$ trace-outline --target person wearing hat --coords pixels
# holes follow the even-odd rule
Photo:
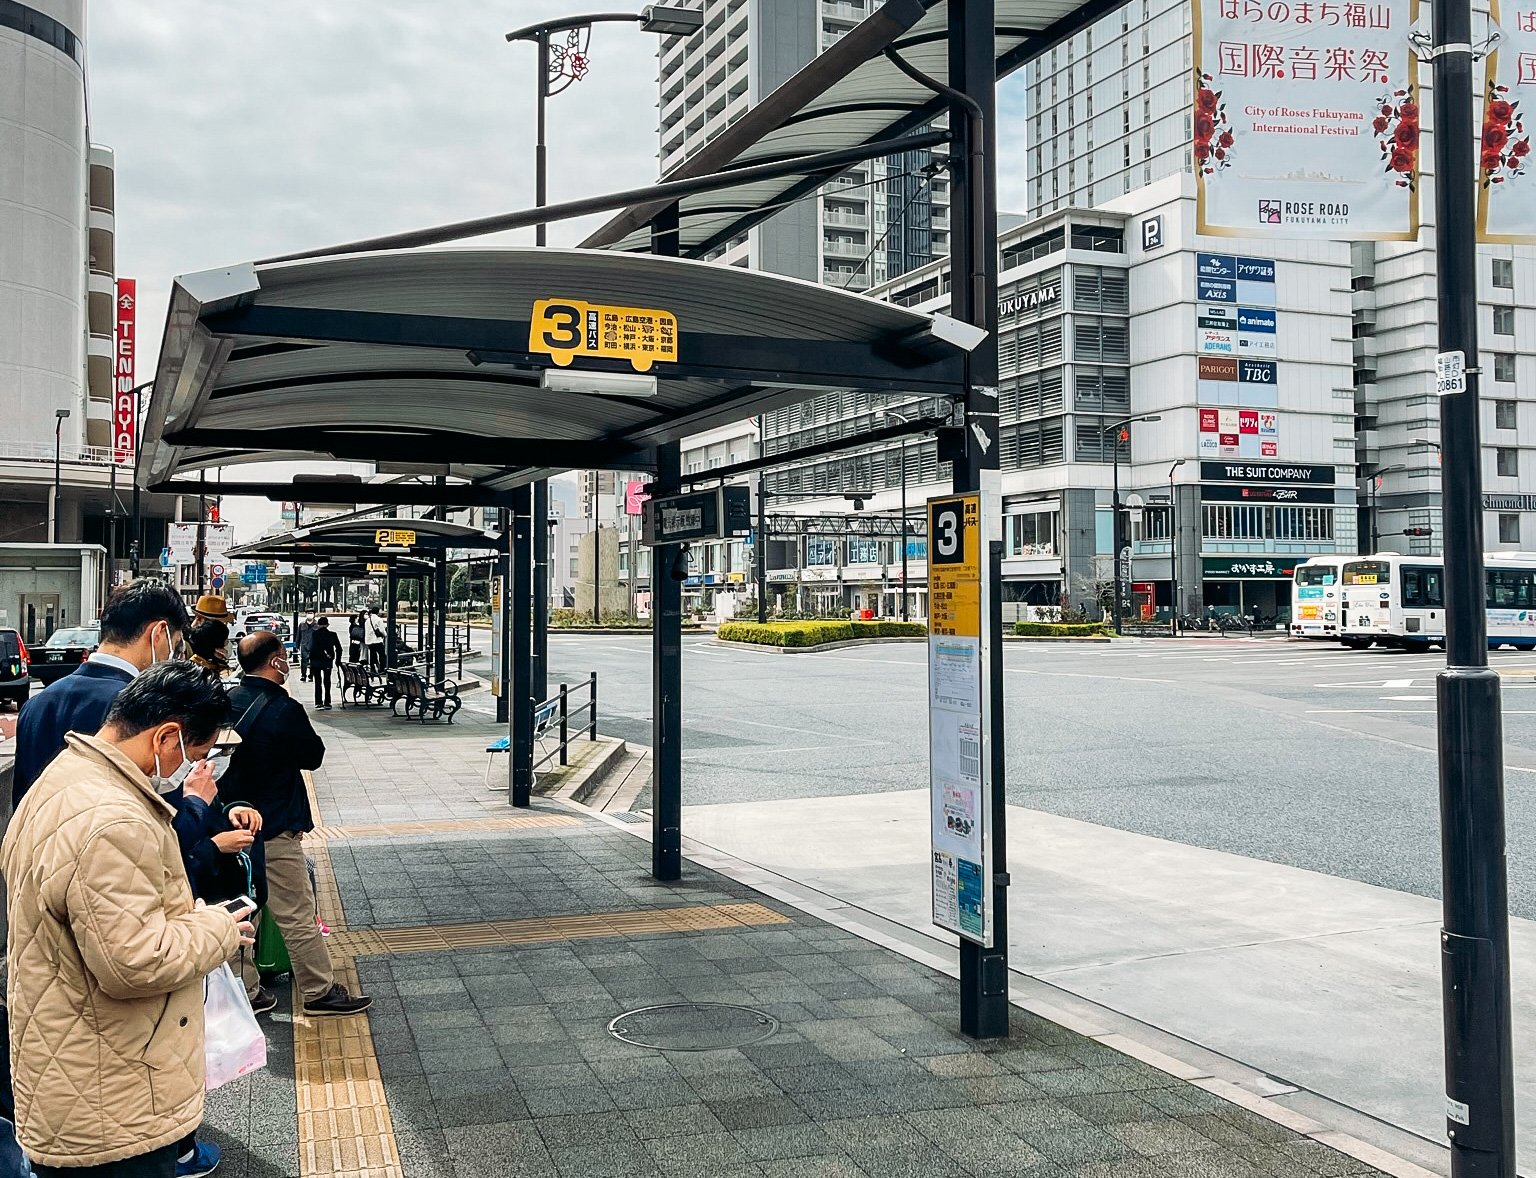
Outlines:
[[[234,621],[234,614],[229,610],[225,599],[222,595],[212,594],[203,594],[193,607],[193,614],[199,619],[222,622],[228,624]]]

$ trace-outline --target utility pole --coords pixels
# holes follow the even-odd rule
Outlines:
[[[1448,1134],[1453,1178],[1514,1178],[1516,1170],[1502,726],[1499,676],[1488,667],[1479,420],[1480,370],[1477,327],[1472,12],[1470,0],[1437,0],[1432,13],[1435,183],[1435,236],[1437,257],[1444,564],[1447,627],[1446,668],[1437,678],[1443,901],[1441,952]],[[1459,382],[1444,379],[1458,369],[1465,371]]]

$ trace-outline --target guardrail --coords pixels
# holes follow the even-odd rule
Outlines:
[[[578,693],[584,690],[588,693],[587,701],[571,708],[572,689],[565,683],[561,683],[557,694],[535,706],[535,739],[547,734],[549,729],[557,723],[559,736],[557,746],[545,755],[531,767],[536,772],[558,755],[558,765],[568,765],[568,748],[570,741],[570,718],[586,711],[587,717],[583,726],[590,741],[597,741],[597,717],[598,675],[594,670],[584,684],[578,684],[573,690]],[[542,714],[548,716],[541,730],[538,720]],[[553,704],[553,711],[546,712]]]
[[[55,453],[53,444],[11,440],[0,442],[0,461],[13,461],[54,463]],[[85,446],[69,444],[59,447],[59,459],[61,463],[106,467],[112,464],[113,447]]]

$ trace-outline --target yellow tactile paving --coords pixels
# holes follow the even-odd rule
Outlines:
[[[300,998],[295,993],[293,1017],[298,1138],[301,1178],[403,1178],[396,1139],[376,1056],[367,1015],[313,1018],[303,1015]],[[352,959],[333,954],[337,978],[355,993],[360,988]]]
[[[335,933],[329,940],[333,952],[352,956],[389,955],[470,947],[504,946],[673,932],[704,931],[735,927],[749,927],[790,923],[790,919],[758,903],[699,905],[520,920],[399,928],[378,928]]]
[[[582,825],[583,819],[574,815],[548,814],[449,820],[433,820],[341,826],[319,826],[312,833],[317,839],[326,840],[372,837],[404,837],[445,833],[564,828]]]

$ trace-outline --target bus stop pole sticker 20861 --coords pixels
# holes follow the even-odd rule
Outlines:
[[[990,829],[990,771],[982,696],[984,629],[988,615],[983,567],[982,495],[970,494],[929,500],[929,571],[931,592],[929,657],[930,786],[933,923],[990,948],[993,934]]]

